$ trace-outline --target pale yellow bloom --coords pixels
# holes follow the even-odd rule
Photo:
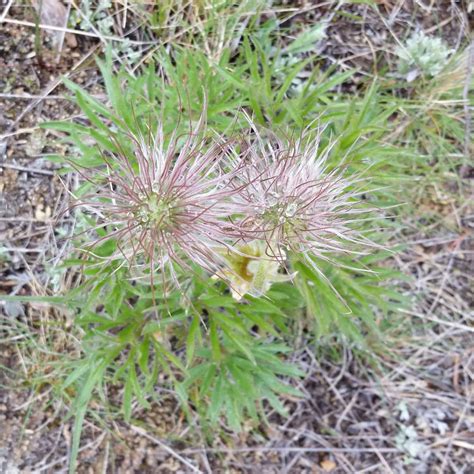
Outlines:
[[[228,268],[222,271],[219,277],[229,282],[230,287],[233,298],[237,300],[241,300],[245,294],[256,296],[262,296],[268,291],[273,283],[291,280],[292,276],[279,273],[280,267],[280,262],[268,256],[268,252],[266,252],[267,244],[262,241],[254,241],[237,247],[236,251],[226,251],[225,256],[228,266]]]

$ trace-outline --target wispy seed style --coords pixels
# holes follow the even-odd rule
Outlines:
[[[243,232],[249,241],[257,239],[267,241],[267,256],[283,261],[288,251],[310,258],[314,257],[330,260],[331,254],[350,251],[349,243],[362,243],[363,239],[348,225],[354,221],[354,216],[363,212],[356,204],[356,193],[350,190],[352,184],[341,177],[341,171],[336,169],[328,170],[327,159],[334,145],[328,145],[325,149],[321,150],[319,133],[313,140],[306,133],[294,141],[280,139],[271,134],[264,138],[254,129],[255,139],[248,147],[248,165],[238,181],[242,180],[245,184],[240,194],[242,204],[247,210],[247,215],[243,217],[240,223]]]
[[[104,157],[107,167],[98,192],[81,200],[80,204],[96,210],[100,218],[100,227],[107,227],[108,235],[94,243],[113,238],[117,243],[117,250],[111,258],[124,256],[131,267],[149,266],[151,275],[158,271],[167,271],[173,280],[177,281],[175,264],[184,270],[191,269],[193,263],[213,273],[223,265],[222,247],[228,247],[234,233],[226,218],[236,212],[232,197],[238,190],[225,185],[238,173],[238,159],[233,157],[231,149],[226,144],[216,141],[210,145],[201,139],[202,120],[197,129],[184,136],[173,135],[167,140],[160,125],[155,135],[146,136],[129,135],[134,155],[121,150],[112,156]],[[97,184],[97,174],[91,176],[89,171],[85,178]]]

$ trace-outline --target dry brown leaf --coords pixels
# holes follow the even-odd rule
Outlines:
[[[65,27],[67,20],[67,10],[63,3],[58,0],[32,0],[32,4],[40,16],[40,20],[42,24],[58,27]]]
[[[63,28],[67,27],[68,14],[68,10],[62,2],[58,0],[32,0],[33,7],[35,8],[39,15],[41,24]],[[54,42],[56,46],[61,42],[61,38],[64,33],[63,31],[49,30],[48,34],[54,38]],[[71,35],[74,39],[75,43],[75,38]]]

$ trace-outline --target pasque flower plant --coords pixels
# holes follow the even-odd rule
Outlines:
[[[357,178],[370,161],[374,182],[385,183],[384,173],[391,156],[376,133],[388,119],[384,110],[372,109],[378,98],[372,87],[364,100],[340,108],[340,94],[317,122],[308,123],[333,100],[331,89],[345,79],[336,78],[327,92],[310,93],[313,83],[289,97],[286,83],[270,93],[264,85],[273,84],[271,67],[252,67],[261,63],[259,50],[245,40],[245,55],[224,59],[217,69],[198,51],[187,54],[165,52],[139,73],[118,69],[110,51],[104,61],[98,60],[108,98],[105,104],[76,84],[65,80],[83,113],[72,121],[52,122],[46,126],[64,133],[64,139],[73,145],[70,157],[56,156],[57,161],[71,163],[85,180],[74,192],[80,211],[65,224],[78,223],[73,252],[63,265],[72,272],[72,289],[59,299],[70,307],[80,334],[79,349],[52,380],[65,380],[58,390],[75,415],[70,472],[74,472],[83,420],[97,394],[101,401],[117,387],[123,396],[119,409],[126,421],[131,421],[137,403],[145,409],[160,395],[156,385],[175,392],[190,421],[198,413],[205,429],[219,434],[219,424],[236,431],[250,418],[258,423],[264,420],[268,405],[284,416],[286,405],[277,395],[303,396],[288,383],[288,378],[305,376],[287,357],[295,327],[318,337],[336,334],[363,346],[365,334],[378,335],[378,325],[398,302],[395,291],[383,291],[382,283],[393,275],[377,263],[386,259],[385,253],[358,254],[367,234],[380,241],[383,237],[360,217],[367,210],[355,189],[364,186]],[[234,120],[242,103],[255,120]],[[308,126],[303,134],[288,139],[282,131]],[[383,206],[388,201],[378,191],[367,197]],[[228,135],[234,124],[248,130]],[[181,118],[183,113],[191,119],[189,128]],[[244,60],[251,68],[234,66]]]
[[[133,150],[133,159],[117,144],[118,153],[104,158],[107,168],[97,192],[82,199],[80,204],[96,210],[100,216],[100,226],[109,228],[110,233],[94,242],[93,247],[105,239],[116,241],[116,251],[110,258],[123,257],[131,268],[149,268],[152,282],[158,274],[169,276],[179,285],[176,265],[183,270],[189,270],[196,265],[228,282],[235,297],[240,298],[246,293],[260,296],[275,282],[290,278],[291,274],[278,276],[278,268],[286,263],[288,252],[301,257],[315,266],[314,257],[328,261],[332,253],[349,251],[349,244],[363,242],[349,225],[352,216],[361,212],[355,205],[355,194],[348,190],[351,183],[344,179],[338,169],[328,170],[326,161],[331,150],[331,144],[321,151],[319,132],[312,139],[309,130],[293,141],[283,139],[265,130],[266,138],[254,125],[248,138],[227,142],[217,138],[210,143],[202,137],[204,122],[202,117],[197,127],[185,135],[166,137],[160,124],[155,134],[128,134]],[[87,180],[97,182],[97,174],[85,174]],[[240,262],[248,262],[244,269]]]

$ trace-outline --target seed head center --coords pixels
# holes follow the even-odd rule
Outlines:
[[[266,208],[262,215],[263,220],[269,223],[277,225],[285,224],[289,224],[295,219],[298,212],[298,204],[295,202],[278,202]]]
[[[176,215],[178,211],[179,205],[176,200],[168,196],[164,196],[158,193],[154,192],[143,200],[136,213],[136,216],[142,226],[149,228],[154,228],[169,233],[176,223]]]

